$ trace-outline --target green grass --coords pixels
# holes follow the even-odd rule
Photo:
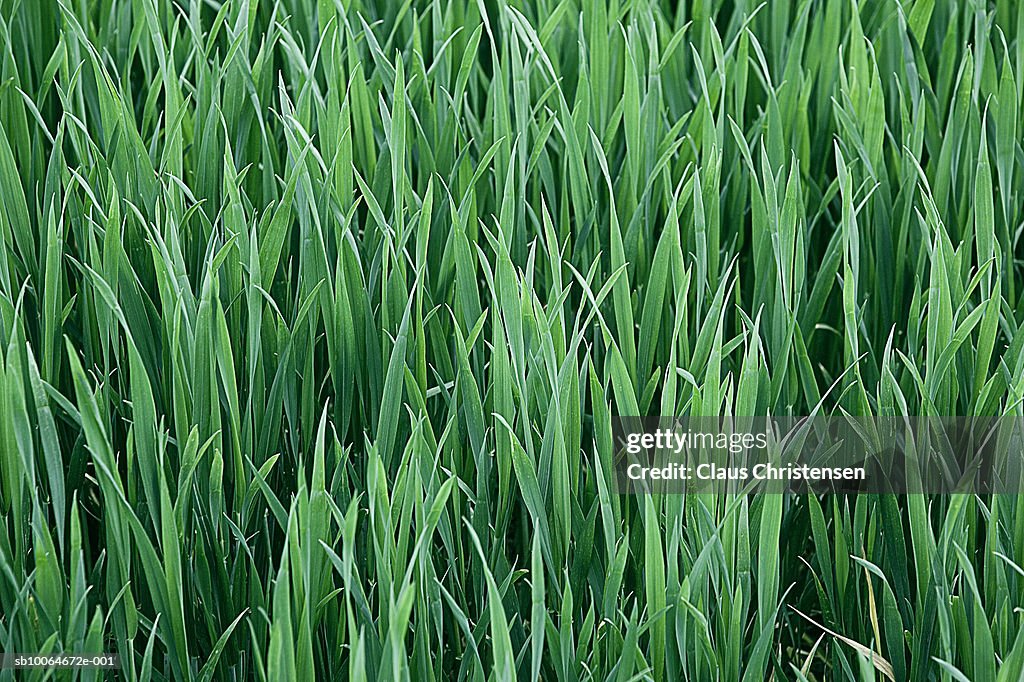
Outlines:
[[[1008,0],[723,1],[463,0],[0,0],[0,648],[6,652],[119,652],[124,680],[782,680],[1021,680],[1024,657],[1024,499],[1014,496],[617,495],[612,480],[613,415],[682,414],[1024,415],[1022,262],[1024,4]],[[0,680],[102,679],[99,673],[1,671]]]

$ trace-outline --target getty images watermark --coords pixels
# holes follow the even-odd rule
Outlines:
[[[1017,417],[866,417],[835,416],[789,417],[619,417],[613,420],[615,483],[620,494],[741,492],[934,493],[1024,493],[1024,419]]]

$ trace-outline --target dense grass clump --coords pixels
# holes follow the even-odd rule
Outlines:
[[[1024,294],[1021,273],[1024,4],[1009,0],[848,0],[663,2],[640,0],[0,0],[0,647],[5,652],[116,652],[124,680],[877,680],[1021,680],[1024,654],[1024,499],[1015,496],[617,495],[612,484],[612,418],[616,415],[1024,415]],[[0,680],[46,679],[47,671],[0,671]],[[102,679],[95,670],[57,673],[56,679]]]

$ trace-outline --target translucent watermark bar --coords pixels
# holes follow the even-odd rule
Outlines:
[[[621,416],[613,419],[614,467],[615,483],[620,494],[835,492],[839,493],[1018,494],[1024,491],[1024,420],[1020,417],[859,417],[830,415],[785,417],[707,417]]]

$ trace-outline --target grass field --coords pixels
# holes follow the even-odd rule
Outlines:
[[[0,0],[0,648],[7,653],[113,652],[121,656],[121,672],[0,670],[0,680],[642,680],[1021,680],[1024,671],[1024,498],[1011,495],[618,495],[612,483],[612,419],[618,415],[1024,415],[1024,296],[1019,241],[1024,215],[1024,5],[1013,0],[700,0],[682,3],[613,0]]]

